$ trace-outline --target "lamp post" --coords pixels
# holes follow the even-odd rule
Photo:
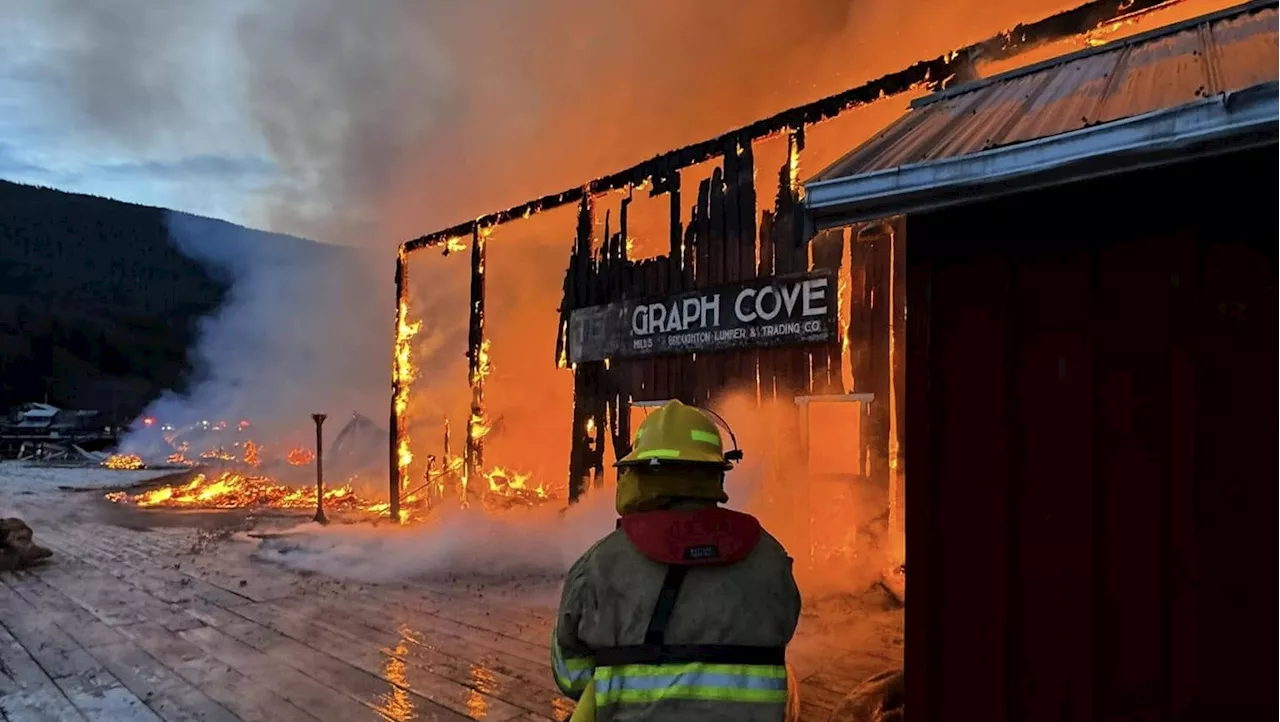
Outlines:
[[[311,415],[316,427],[316,481],[317,493],[316,510],[314,521],[321,524],[327,524],[328,521],[323,508],[323,496],[324,492],[322,459],[323,447],[322,425],[327,418],[327,414],[316,413]]]

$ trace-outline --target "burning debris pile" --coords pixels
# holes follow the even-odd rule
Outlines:
[[[457,504],[469,508],[478,508],[488,512],[508,511],[515,508],[538,506],[556,499],[543,484],[531,484],[531,474],[524,474],[497,467],[477,475],[484,480],[483,484],[467,484],[464,457],[449,455],[442,461],[433,456],[428,456],[422,484],[401,493],[399,515],[404,521],[424,518],[456,492]],[[370,509],[381,514],[391,514],[390,503],[381,503]]]
[[[223,422],[197,424],[181,430],[161,426],[163,445],[155,456],[168,452],[163,465],[191,467],[194,475],[181,482],[136,493],[120,491],[105,495],[112,502],[148,508],[312,510],[316,507],[316,486],[299,471],[316,463],[316,451],[303,447],[269,446],[246,437],[250,424],[243,421],[233,427]],[[423,520],[444,501],[493,512],[538,505],[553,499],[543,486],[531,483],[530,476],[499,467],[478,474],[486,483],[468,485],[464,481],[467,472],[464,457],[447,453],[441,458],[430,456],[420,485],[401,495],[400,521]],[[390,504],[356,492],[363,470],[386,455],[387,433],[365,417],[355,413],[349,423],[340,431],[325,457],[325,467],[334,469],[347,481],[324,491],[323,506],[328,511],[361,513],[373,516],[390,516]],[[150,465],[138,454],[115,454],[102,463],[113,469],[142,469]]]
[[[138,493],[123,491],[107,494],[108,500],[143,507],[164,507],[226,509],[238,508],[315,509],[317,492],[315,486],[298,468],[312,465],[316,459],[314,451],[299,446],[279,451],[248,437],[249,421],[242,421],[233,426],[223,422],[202,422],[178,429],[164,424],[153,432],[154,420],[143,421],[141,445],[151,445],[153,458],[165,458],[162,463],[150,464],[138,454],[114,454],[103,462],[103,466],[114,469],[141,469],[149,466],[192,467],[194,475],[187,481]],[[357,478],[353,473],[344,484],[324,490],[324,508],[335,511],[367,511],[376,506],[374,501],[362,498],[353,491],[352,481]],[[294,485],[282,482],[290,477],[298,483]]]
[[[316,489],[312,487],[297,488],[279,484],[270,477],[223,470],[220,474],[197,473],[191,481],[185,484],[166,486],[140,493],[114,492],[106,495],[107,499],[119,503],[129,503],[141,507],[156,507],[160,506],[225,509],[240,508],[314,509],[316,505]],[[375,505],[357,496],[348,484],[324,491],[324,505],[327,510],[348,511],[371,511]]]
[[[144,468],[145,465],[140,456],[133,454],[114,454],[103,461],[102,466],[109,469],[116,470],[138,470]]]

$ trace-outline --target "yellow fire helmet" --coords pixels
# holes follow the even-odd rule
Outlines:
[[[636,431],[633,447],[629,454],[616,463],[620,467],[647,465],[651,466],[672,465],[713,465],[726,470],[732,468],[732,462],[742,458],[742,452],[735,448],[726,454],[719,428],[711,413],[672,399],[645,418]]]

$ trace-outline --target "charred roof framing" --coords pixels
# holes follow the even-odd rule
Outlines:
[[[579,206],[578,233],[566,274],[558,354],[561,362],[568,315],[573,309],[623,298],[807,270],[810,231],[805,226],[795,174],[805,128],[881,99],[919,88],[939,90],[958,78],[971,77],[975,63],[1011,57],[1036,47],[1172,4],[1179,0],[1094,0],[1072,9],[1009,31],[811,103],[792,108],[708,140],[680,148],[587,183],[407,241],[397,256],[396,350],[406,345],[407,263],[411,252],[444,245],[446,253],[465,238],[478,239],[500,225],[572,203]],[[829,349],[759,351],[759,364],[731,360],[723,364],[700,363],[696,374],[690,358],[648,361],[647,386],[640,371],[629,372],[607,362],[584,363],[575,368],[574,440],[570,463],[570,496],[576,499],[587,479],[602,472],[605,425],[609,425],[616,453],[629,446],[628,415],[619,400],[657,394],[706,399],[713,390],[750,375],[770,373],[793,392],[827,394],[839,378],[840,348]],[[591,247],[593,197],[647,185],[652,196],[667,194],[671,201],[670,255],[639,263],[626,257],[625,204],[619,218],[622,232],[605,238],[597,258]],[[755,142],[786,133],[791,154],[778,175],[779,186],[773,209],[757,218],[752,147]],[[393,518],[398,515],[410,458],[403,416],[410,377],[395,373],[391,405],[390,504]],[[484,254],[472,252],[469,349],[473,401],[469,438],[484,415],[482,389],[478,388],[477,362],[483,356]],[[680,170],[718,158],[723,159],[712,178],[699,185],[693,220],[685,229],[680,222]],[[844,236],[814,246],[814,267],[838,268],[843,252]],[[480,464],[480,439],[468,439],[468,472]],[[645,394],[632,393],[645,384]]]

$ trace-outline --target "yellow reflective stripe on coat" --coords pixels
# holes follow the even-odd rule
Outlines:
[[[650,665],[629,665],[613,667],[599,667],[595,670],[594,689],[597,705],[659,702],[663,700],[693,700],[785,704],[787,697],[787,672],[784,666],[758,665],[736,665],[693,663]]]
[[[553,638],[551,642],[552,669],[558,687],[567,694],[571,693],[576,694],[585,690],[591,679],[594,667],[594,661],[592,657],[563,657],[557,637],[553,631]]]

